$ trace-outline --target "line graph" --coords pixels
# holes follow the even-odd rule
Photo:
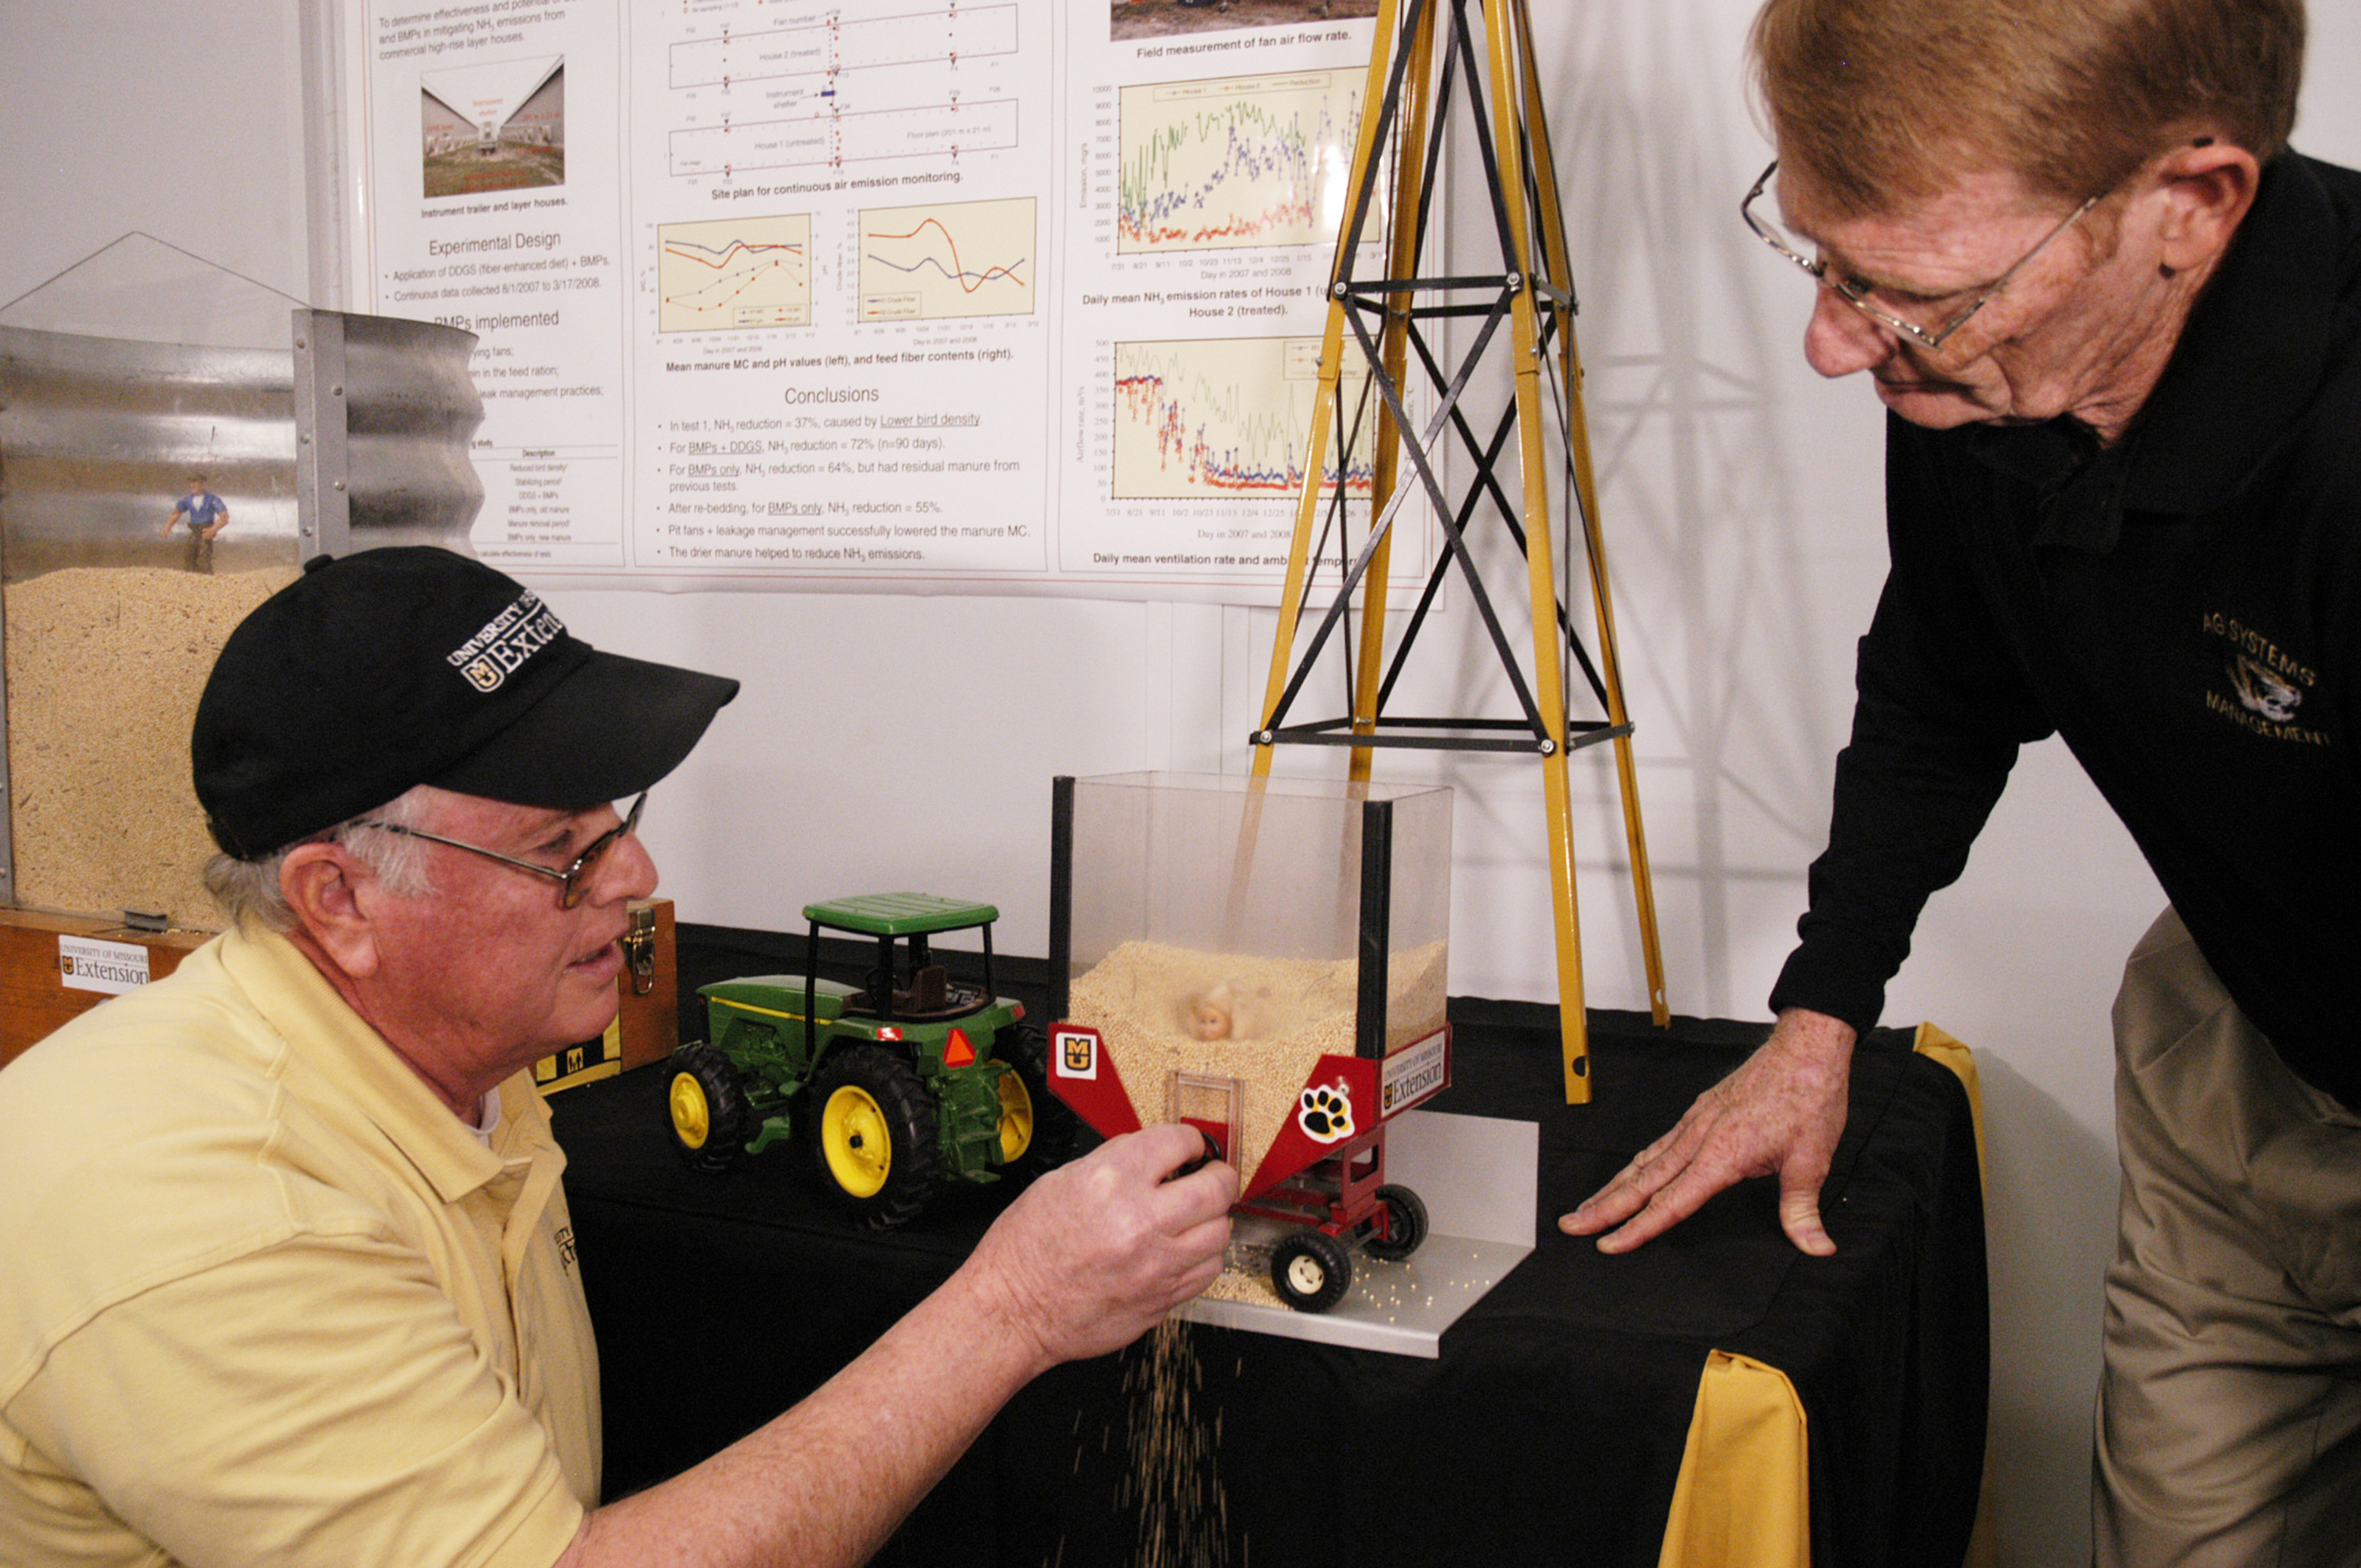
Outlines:
[[[1036,198],[863,209],[858,216],[858,319],[872,322],[1031,314],[1035,308]]]
[[[811,320],[808,214],[695,221],[658,225],[657,288],[659,333],[712,331],[757,326],[807,326]]]
[[[1117,254],[1131,254],[1333,243],[1346,196],[1364,71],[1332,70],[1137,85],[1120,93],[1116,216]]]
[[[1302,481],[1302,461],[1317,384],[1319,339],[1275,337],[1121,342],[1115,344],[1114,499],[1277,499],[1295,496]],[[1373,477],[1366,466],[1357,466],[1345,475],[1347,496],[1368,496]],[[1340,388],[1346,400],[1357,400],[1366,372]],[[1337,477],[1333,471],[1323,478],[1323,489],[1333,490]]]

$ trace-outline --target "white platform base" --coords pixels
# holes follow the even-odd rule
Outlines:
[[[1389,1124],[1387,1147],[1388,1179],[1415,1190],[1428,1207],[1431,1236],[1411,1259],[1389,1263],[1355,1250],[1353,1284],[1344,1299],[1325,1313],[1299,1312],[1282,1305],[1200,1297],[1175,1313],[1190,1321],[1434,1359],[1443,1332],[1533,1249],[1538,1126],[1531,1123],[1412,1111]],[[1247,1218],[1236,1222],[1231,1249],[1232,1266],[1268,1292],[1268,1249],[1289,1228],[1283,1223]]]

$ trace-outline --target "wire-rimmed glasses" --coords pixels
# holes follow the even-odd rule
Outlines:
[[[374,820],[355,824],[458,849],[555,881],[560,883],[562,907],[570,911],[578,905],[601,859],[623,838],[636,831],[649,792],[642,791],[620,824],[597,837],[565,868],[559,869],[509,856],[477,845],[393,823]]]
[[[1883,327],[1927,349],[1938,350],[2042,253],[2099,203],[2100,195],[2087,199],[2016,262],[1983,289],[1971,303],[1938,327],[1928,329],[1879,306],[1869,298],[1873,287],[1856,279],[1831,276],[1825,258],[1808,257],[1771,220],[1752,211],[1779,166],[1774,159],[1741,200],[1741,216],[1756,236],[1847,303]]]

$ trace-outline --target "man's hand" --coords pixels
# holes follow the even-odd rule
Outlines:
[[[1045,1174],[991,1227],[970,1261],[978,1287],[1038,1346],[1042,1366],[1112,1352],[1137,1338],[1171,1308],[1201,1293],[1220,1272],[1238,1179],[1229,1166],[1214,1162],[1177,1179],[1171,1174],[1206,1152],[1202,1135],[1183,1124],[1164,1124],[1111,1140],[1085,1158]]]
[[[1558,1223],[1562,1231],[1574,1235],[1599,1234],[1599,1250],[1614,1254],[1632,1250],[1693,1214],[1708,1198],[1744,1179],[1774,1174],[1780,1179],[1781,1227],[1798,1248],[1817,1256],[1836,1250],[1820,1220],[1817,1200],[1846,1120],[1850,1058],[1857,1032],[1834,1017],[1801,1009],[1783,1011],[1769,1038],[1744,1064],[1697,1100],[1675,1128],[1644,1149],[1609,1183]]]
[[[836,1376],[788,1412],[680,1477],[598,1509],[587,1519],[558,1568],[669,1568],[675,1564],[849,1568],[867,1560],[1023,1383],[1060,1362],[1116,1351],[1147,1331],[1171,1307],[1198,1294],[1218,1275],[1237,1177],[1227,1165],[1209,1164],[1183,1178],[1172,1174],[1204,1153],[1203,1135],[1186,1125],[1161,1125],[1112,1140],[1082,1160],[1044,1174],[998,1218],[963,1267]]]

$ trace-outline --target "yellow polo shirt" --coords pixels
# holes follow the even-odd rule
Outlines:
[[[547,1113],[524,1073],[500,1086],[501,1116],[489,1146],[453,1115],[283,938],[234,931],[196,951],[170,976],[72,1022],[0,1072],[0,1564],[48,1564],[547,1566],[570,1541],[600,1485],[597,1364]]]

